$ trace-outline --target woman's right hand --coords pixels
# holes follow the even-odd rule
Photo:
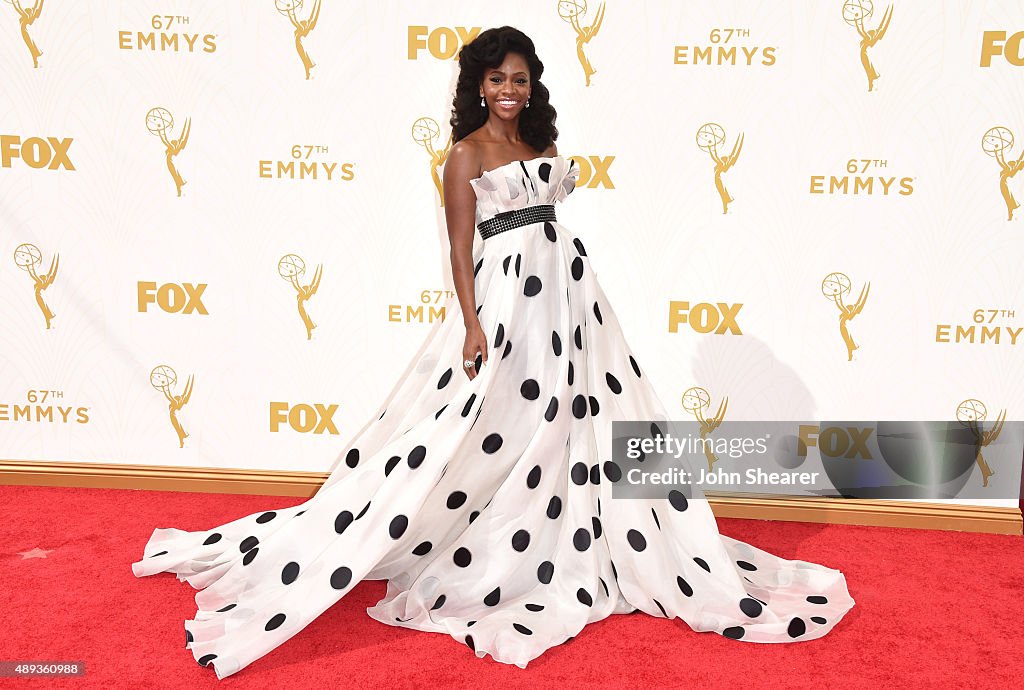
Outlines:
[[[463,351],[463,361],[472,360],[475,362],[479,353],[482,363],[486,364],[488,357],[486,337],[478,321],[473,324],[467,326],[465,341]],[[470,380],[474,379],[479,373],[477,366],[467,368],[463,366],[463,370]]]

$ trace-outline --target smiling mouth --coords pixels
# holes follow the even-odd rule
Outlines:
[[[520,102],[516,100],[508,100],[500,99],[495,102],[499,105],[504,108],[509,108],[513,107]]]

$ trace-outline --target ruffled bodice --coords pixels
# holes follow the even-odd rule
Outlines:
[[[486,172],[481,176],[470,181],[477,197],[475,222],[478,224],[502,212],[539,204],[553,204],[564,199],[575,187],[580,170],[575,161],[557,155],[549,157],[540,157],[528,160],[516,160]]]

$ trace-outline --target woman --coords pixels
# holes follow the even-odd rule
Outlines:
[[[200,533],[157,528],[133,570],[137,576],[170,571],[199,589],[197,618],[185,622],[187,643],[199,663],[213,666],[219,679],[234,673],[296,633],[363,579],[388,579],[387,595],[367,613],[386,624],[449,634],[480,655],[522,667],[549,648],[573,638],[589,622],[638,610],[661,617],[680,617],[694,629],[759,643],[804,640],[823,636],[853,604],[842,573],[815,564],[781,559],[719,534],[713,514],[698,490],[647,500],[611,499],[612,484],[622,473],[610,456],[612,419],[667,420],[666,412],[625,341],[580,240],[556,220],[553,206],[572,193],[580,169],[557,153],[555,119],[532,40],[509,26],[483,32],[462,50],[452,123],[454,143],[444,167],[444,187],[456,297],[447,300],[445,320],[435,325],[380,410],[344,450],[318,494],[300,506],[254,514]]]

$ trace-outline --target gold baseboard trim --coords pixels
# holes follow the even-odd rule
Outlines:
[[[328,475],[324,473],[271,470],[257,470],[67,462],[0,460],[0,485],[56,486],[90,488],[103,488],[302,497],[307,498],[315,494]],[[1016,535],[1024,535],[1024,521],[1020,510],[1015,508],[879,500],[796,497],[782,498],[707,492],[707,497],[716,517],[943,530]]]

